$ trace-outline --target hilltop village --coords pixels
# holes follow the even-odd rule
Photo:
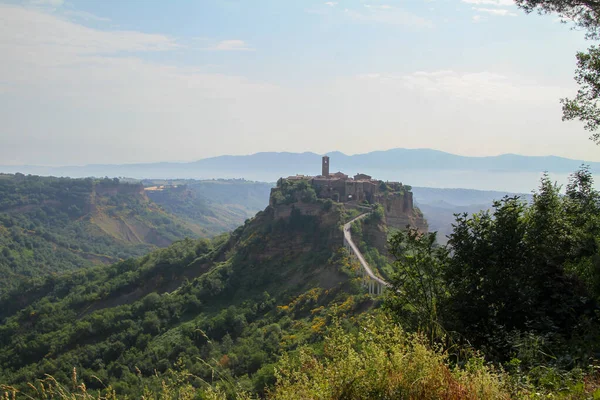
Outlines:
[[[330,173],[330,160],[329,156],[322,156],[321,174],[316,176],[300,175],[290,176],[279,180],[276,187],[272,189],[270,199],[270,206],[289,204],[295,202],[304,203],[304,205],[295,204],[296,208],[301,207],[301,211],[309,214],[313,212],[312,208],[306,205],[310,199],[305,194],[298,197],[291,197],[286,192],[290,185],[296,186],[301,182],[300,186],[309,185],[314,191],[317,199],[329,199],[335,202],[343,203],[347,207],[354,207],[358,205],[373,204],[381,204],[385,211],[386,224],[391,227],[401,229],[411,226],[423,231],[427,231],[427,224],[420,210],[414,208],[411,187],[398,182],[390,182],[374,179],[368,175],[359,173],[352,177],[341,172]],[[284,217],[288,214],[285,209],[279,208],[277,215]]]

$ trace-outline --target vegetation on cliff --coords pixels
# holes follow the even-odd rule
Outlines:
[[[340,203],[312,204],[318,212],[308,216],[296,208],[285,218],[276,218],[278,208],[292,208],[293,203],[271,206],[236,230],[213,239],[187,239],[137,259],[40,280],[0,299],[0,382],[11,383],[3,389],[41,398],[49,383],[64,398],[76,396],[190,398],[377,398],[472,399],[543,398],[594,398],[600,395],[597,372],[599,279],[597,263],[600,232],[600,195],[593,189],[591,175],[584,168],[574,174],[564,196],[546,177],[529,205],[512,196],[495,203],[493,212],[458,216],[448,249],[437,244],[434,233],[423,234],[413,230],[393,234],[389,251],[396,261],[388,278],[393,286],[382,299],[366,296],[357,269],[341,245],[341,226],[348,218]],[[354,231],[361,243],[382,221],[381,209]]]
[[[161,190],[147,190],[146,192],[150,199],[160,205],[167,211],[179,217],[192,224],[200,227],[210,234],[220,233],[233,230],[242,224],[245,220],[254,216],[258,211],[263,210],[268,203],[270,190],[274,186],[269,183],[248,181],[240,179],[220,180],[207,180],[203,181],[188,179],[186,180],[142,180],[143,185],[148,188],[156,188]]]
[[[124,184],[112,179],[97,180],[42,177],[18,175],[0,175],[0,272],[4,278],[0,280],[0,291],[13,286],[23,278],[71,270],[99,263],[107,263],[130,257],[144,254],[158,246],[165,246],[173,241],[195,234],[173,216],[163,211],[145,197],[142,185]]]
[[[386,305],[406,329],[425,332],[432,342],[457,345],[463,348],[466,343],[483,352],[486,359],[538,386],[560,391],[582,384],[581,375],[587,373],[589,379],[595,379],[600,333],[599,283],[600,194],[594,189],[591,175],[585,167],[572,175],[564,195],[560,195],[558,187],[545,176],[530,206],[516,197],[507,197],[493,204],[494,212],[483,212],[472,216],[458,215],[448,248],[435,246],[435,234],[420,235],[413,231],[397,234],[391,242],[391,251],[396,258],[396,273],[391,280],[394,289],[387,292]]]
[[[256,206],[257,196],[268,190],[269,184],[249,185],[250,189],[239,189],[245,182],[219,182],[218,186],[196,182],[190,187],[184,186],[162,191],[146,191],[140,183],[123,183],[116,179],[76,179],[2,174],[0,180],[0,292],[14,286],[23,279],[102,264],[112,263],[126,258],[144,255],[150,251],[186,237],[205,237],[231,230],[243,223],[253,211],[234,201]],[[220,203],[197,194],[200,188],[207,188],[204,195],[226,196],[234,186],[239,193],[227,203]]]
[[[4,321],[0,328],[0,380],[27,392],[27,384],[48,373],[61,383],[69,382],[73,366],[89,390],[98,390],[109,384],[121,395],[140,396],[144,385],[152,385],[156,373],[165,373],[170,369],[184,368],[193,375],[192,384],[198,387],[212,380],[216,372],[222,381],[235,380],[240,389],[261,393],[266,384],[274,382],[273,364],[284,351],[291,351],[301,345],[320,341],[334,308],[340,307],[350,314],[369,306],[370,300],[361,293],[359,285],[350,275],[347,254],[337,246],[341,240],[339,207],[334,207],[318,216],[308,216],[295,213],[286,221],[273,219],[273,209],[267,210],[232,233],[214,239],[184,240],[140,258],[117,263],[109,267],[87,269],[59,277],[51,277],[2,298],[0,302],[0,317]]]

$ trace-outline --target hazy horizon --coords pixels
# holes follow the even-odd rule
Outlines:
[[[430,150],[463,157],[480,158],[487,158],[505,156],[511,156],[534,157],[538,158],[547,157],[556,157],[563,158],[575,161],[592,162],[600,162],[600,161],[588,160],[577,158],[559,156],[555,154],[545,154],[537,155],[513,153],[502,153],[487,155],[468,155],[457,153],[447,152],[439,149],[431,148],[419,148],[393,147],[392,148],[380,149],[364,152],[349,153],[337,150],[320,153],[308,150],[304,151],[260,151],[248,153],[241,153],[237,154],[231,153],[220,154],[201,158],[190,159],[186,160],[182,159],[175,159],[169,160],[165,159],[157,161],[141,162],[105,163],[55,164],[0,164],[0,167],[5,166],[15,167],[24,166],[57,167],[73,167],[99,165],[125,165],[148,164],[168,163],[179,164],[193,163],[199,161],[222,157],[240,157],[257,155],[263,153],[290,154],[307,154],[328,155],[336,153],[341,153],[346,156],[364,155],[376,152],[383,152],[400,149],[405,150]]]
[[[374,1],[370,0],[284,2],[267,0],[252,3],[234,0],[191,3],[183,1],[164,2],[92,2],[80,0],[0,0],[0,49],[2,53],[0,92],[0,158],[5,165],[73,165],[143,163],[173,160],[185,162],[226,154],[247,154],[272,151],[309,151],[321,154],[334,148],[349,155],[389,148],[431,148],[466,156],[486,156],[509,153],[537,156],[550,155],[600,162],[600,153],[579,122],[561,122],[560,98],[574,95],[575,52],[587,48],[583,33],[558,22],[555,16],[526,15],[509,0]]]
[[[366,173],[377,179],[403,182],[410,185],[437,188],[459,188],[529,193],[536,188],[544,171],[548,171],[551,179],[564,186],[570,174],[587,161],[549,157],[542,159],[523,157],[463,157],[428,149],[413,150],[407,149],[393,149],[354,155],[343,155],[338,152],[329,152],[332,168],[349,174]],[[321,156],[315,153],[265,152],[251,155],[212,157],[191,162],[175,163],[109,164],[94,164],[79,166],[0,166],[0,172],[60,176],[79,178],[92,176],[99,177],[124,177],[137,179],[245,179],[253,181],[274,182],[280,178],[298,174],[316,175],[320,173]],[[600,171],[600,163],[587,162],[594,174]]]

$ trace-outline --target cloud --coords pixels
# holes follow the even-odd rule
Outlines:
[[[377,9],[387,10],[391,10],[393,7],[389,5],[380,5],[366,4],[365,6],[366,8]]]
[[[363,11],[348,9],[344,9],[344,15],[351,20],[362,23],[373,23],[395,25],[400,25],[423,28],[433,28],[433,23],[429,20],[412,13],[405,10],[387,5],[374,5],[366,4]]]
[[[224,145],[214,145],[218,152],[226,153],[227,137],[246,147],[253,142],[251,132],[272,130],[268,128],[274,119],[269,110],[276,110],[281,97],[277,85],[252,81],[242,76],[207,72],[200,68],[169,65],[165,57],[145,59],[147,52],[179,50],[183,45],[165,35],[131,31],[116,31],[92,29],[35,8],[25,8],[0,4],[0,120],[4,121],[0,134],[0,158],[9,162],[32,162],[56,164],[102,161],[157,159],[192,159],[198,157],[215,137],[221,137]],[[190,147],[159,156],[157,150],[175,142],[194,144]],[[214,46],[224,50],[238,50],[247,46],[241,41],[221,41]],[[249,136],[231,138],[237,131]]]
[[[80,19],[86,21],[91,21],[106,22],[111,20],[109,18],[101,17],[95,15],[91,13],[84,11],[66,10],[61,13],[62,15],[75,19]]]
[[[514,0],[462,0],[462,2],[470,4],[481,5],[491,5],[501,7],[509,6],[513,6],[514,4]]]
[[[477,23],[486,21],[487,19],[486,17],[479,15],[474,15],[472,18],[473,22]]]
[[[572,88],[553,87],[493,72],[425,71],[410,73],[390,73],[375,71],[363,75],[320,80],[314,84],[280,86],[267,81],[230,74],[210,72],[203,65],[191,67],[169,64],[170,52],[179,50],[182,45],[168,35],[90,28],[42,10],[0,5],[0,121],[0,159],[3,163],[68,164],[140,162],[172,160],[190,160],[222,154],[244,154],[260,151],[310,151],[323,152],[337,149],[350,153],[361,153],[386,147],[433,147],[466,154],[481,154],[485,152],[552,152],[543,147],[557,138],[555,149],[575,149],[575,135],[585,144],[585,135],[575,134],[578,130],[560,122],[560,104],[555,100],[571,93]],[[247,46],[238,42],[224,48]],[[212,54],[206,53],[208,63]]]
[[[517,16],[517,14],[505,9],[498,9],[482,8],[474,7],[472,8],[478,12],[485,13],[497,16]]]
[[[167,36],[159,34],[150,34],[132,31],[100,31],[89,28],[34,9],[28,9],[0,4],[0,50],[3,55],[3,66],[11,65],[5,61],[16,63],[31,62],[50,64],[57,63],[70,63],[80,59],[83,55],[116,53],[125,52],[165,51],[181,47],[175,40]]]
[[[539,85],[535,82],[529,82],[525,80],[512,78],[502,74],[486,71],[471,73],[461,73],[449,70],[442,70],[438,71],[420,71],[403,75],[375,73],[359,75],[357,79],[369,81],[375,84],[388,85],[392,87],[405,89],[438,99],[445,98],[453,98],[475,103],[490,102],[541,103],[558,98],[565,93],[564,89]]]
[[[59,7],[63,5],[64,4],[64,0],[30,0],[30,4],[38,6],[42,6]]]
[[[337,5],[339,3],[335,2],[330,1],[323,3],[328,6],[333,7]]]
[[[208,48],[208,50],[225,51],[253,51],[254,49],[250,47],[242,40],[223,40]]]

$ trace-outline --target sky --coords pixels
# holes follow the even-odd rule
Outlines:
[[[483,156],[510,153],[529,155],[553,155],[600,162],[600,149],[590,141],[580,122],[561,122],[560,98],[573,96],[577,89],[573,79],[576,52],[589,46],[582,31],[573,30],[553,15],[526,14],[508,0],[350,0],[346,1],[220,0],[183,1],[59,0],[0,1],[0,165],[70,165],[194,160],[226,154],[249,154],[264,151],[280,151],[325,153],[336,150],[351,154],[394,148],[431,148],[462,155]]]

